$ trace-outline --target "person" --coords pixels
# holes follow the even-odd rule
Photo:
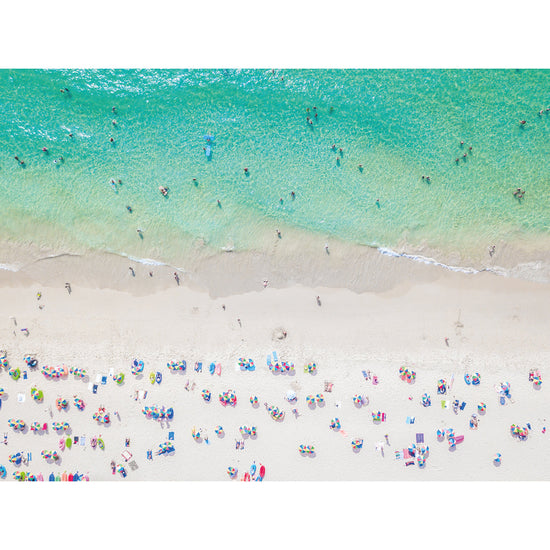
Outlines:
[[[221,203],[219,199],[217,199],[217,206],[221,208]]]
[[[126,207],[129,213],[132,213],[133,211],[131,207],[132,206],[127,205]]]
[[[42,150],[43,152],[48,153],[48,149],[45,147],[43,147]]]
[[[222,308],[225,312],[226,308],[225,304],[222,304]]]
[[[325,243],[324,247],[327,254],[329,253],[329,247],[328,243]]]
[[[245,167],[244,169],[244,173],[247,174],[248,174],[248,168]]]
[[[180,281],[179,276],[177,272],[174,272],[174,277],[179,287],[180,284]]]
[[[151,277],[153,277],[153,273],[151,270],[149,273],[150,278]]]
[[[525,125],[526,124],[526,120],[521,120],[520,123],[521,125]]]
[[[112,144],[114,142],[114,138],[112,137],[110,137],[109,140]]]
[[[318,305],[320,306],[321,304],[320,296],[317,296],[316,299]]]
[[[281,233],[279,229],[276,229],[276,233],[279,239],[280,237],[281,239]]]
[[[269,280],[265,279],[264,278],[263,285],[265,289],[267,287],[269,282],[267,281]]]
[[[138,234],[141,237],[139,238],[143,238],[143,230],[139,228],[136,230]]]
[[[70,295],[72,291],[70,283],[66,283],[65,286],[65,287],[68,291],[68,292]]]
[[[116,119],[115,121],[114,118],[112,121],[112,125],[115,126],[117,125]]]
[[[240,327],[242,327],[241,319],[239,318],[237,318],[237,320],[239,324]]]
[[[292,199],[295,199],[295,193],[293,190],[290,194]]]

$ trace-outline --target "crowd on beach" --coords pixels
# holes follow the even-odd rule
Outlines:
[[[224,368],[220,362],[195,361],[193,365],[182,359],[168,361],[162,369],[155,365],[147,378],[145,361],[134,358],[116,374],[112,368],[108,375],[98,375],[93,382],[85,368],[77,367],[40,365],[38,358],[26,354],[21,367],[19,359],[5,351],[0,353],[0,371],[4,380],[0,389],[0,417],[5,424],[4,447],[0,455],[0,478],[6,479],[9,473],[16,481],[79,481],[92,479],[90,472],[61,472],[62,457],[74,447],[87,445],[98,452],[118,454],[119,458],[113,458],[109,467],[110,473],[125,478],[137,467],[140,459],[153,460],[153,452],[157,457],[176,455],[175,431],[169,430],[156,449],[150,448],[143,457],[133,455],[130,440],[141,438],[138,421],[132,422],[123,447],[117,449],[104,428],[114,421],[120,421],[119,405],[123,395],[93,410],[82,391],[72,397],[60,397],[64,382],[72,377],[94,394],[107,383],[122,387],[129,377],[141,384],[160,385],[163,380],[162,370],[176,374],[191,374],[221,378]],[[236,409],[242,407],[259,408],[262,402],[270,418],[277,423],[287,422],[285,408],[289,407],[296,420],[319,408],[335,406],[336,412],[326,429],[338,433],[348,440],[351,453],[360,453],[367,443],[365,435],[348,433],[342,411],[342,401],[330,399],[338,379],[324,380],[318,383],[319,392],[303,396],[297,390],[288,390],[279,402],[264,401],[257,394],[245,395],[232,388],[219,392],[217,398],[209,388],[208,378],[198,380],[205,385],[199,394],[204,402],[218,401],[221,406]],[[478,387],[486,383],[480,372],[465,372],[460,380],[442,377],[427,387],[417,405],[423,409],[438,405],[452,411],[454,415],[470,414],[469,430],[483,429],[483,417],[496,413],[495,409],[513,403],[511,383],[503,381],[494,384],[496,399],[494,404],[481,401],[470,405],[455,396],[461,392],[456,384]],[[417,432],[412,442],[393,452],[394,460],[402,460],[405,467],[416,465],[419,469],[429,468],[430,444],[446,441],[451,452],[469,439],[464,433],[456,433],[450,419],[448,427],[435,429],[433,433]],[[355,409],[371,408],[370,418],[373,425],[384,426],[388,420],[386,411],[372,405],[366,390],[374,391],[381,382],[405,383],[412,388],[417,382],[417,368],[403,364],[397,372],[386,371],[376,374],[368,370],[360,371],[365,387],[347,398]],[[179,412],[177,403],[169,405],[147,402],[148,390],[135,390],[132,398],[141,405],[142,419],[168,425]],[[316,377],[322,369],[313,360],[298,369],[292,361],[279,359],[277,352],[268,353],[265,368],[274,376],[295,377],[299,371],[303,377]],[[36,418],[7,417],[1,413],[1,401],[14,395],[20,404],[29,398],[38,405]],[[269,465],[255,462],[241,473],[236,463],[227,464],[227,475],[230,480],[260,481],[269,476]],[[32,453],[13,446],[9,431],[31,437],[40,436],[43,447],[35,467]],[[509,437],[522,441],[527,440],[535,430],[544,436],[547,426],[519,419],[509,426]],[[235,439],[235,450],[243,450],[247,440],[256,440],[260,431],[254,424],[242,423]],[[195,411],[197,421],[189,436],[197,443],[211,444],[208,427],[203,428],[199,412]],[[70,422],[73,415],[88,417],[90,437],[73,433]],[[314,440],[303,440],[295,451],[304,457],[315,458],[320,449]],[[254,372],[258,369],[253,358],[239,357],[234,364],[235,371]],[[540,391],[543,380],[540,369],[530,369],[525,378],[535,391]],[[371,443],[381,456],[390,444],[390,433],[384,433],[383,438]],[[505,459],[499,449],[495,449],[494,455],[487,457],[498,468]],[[227,433],[222,424],[217,424],[213,430],[218,439],[223,439]],[[19,388],[22,380],[33,382],[28,396]],[[192,393],[197,385],[187,380],[184,389]],[[415,416],[409,414],[404,421],[410,425],[415,424]],[[96,479],[106,479],[105,472],[95,472]],[[48,411],[50,418],[48,422],[43,421],[42,411]],[[168,383],[181,385],[181,378],[172,378]],[[50,476],[41,474],[44,468],[51,470]]]

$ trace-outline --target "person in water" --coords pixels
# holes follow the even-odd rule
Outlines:
[[[131,207],[132,206],[127,205],[126,207],[129,213],[132,213],[133,211]]]

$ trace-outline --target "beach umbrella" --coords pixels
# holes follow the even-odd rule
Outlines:
[[[256,396],[251,396],[250,399],[250,403],[253,405],[257,405],[258,403],[258,397]]]
[[[9,376],[14,380],[18,380],[20,378],[21,372],[19,368],[10,368],[8,372]]]
[[[316,398],[317,403],[322,404],[324,404],[325,401],[324,396],[323,394],[318,394],[317,393]]]

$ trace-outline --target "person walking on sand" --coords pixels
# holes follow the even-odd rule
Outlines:
[[[67,290],[69,294],[70,295],[72,291],[70,283],[66,282],[68,283],[65,283],[65,287]]]
[[[174,272],[174,277],[176,281],[178,286],[180,285],[180,280],[179,276],[177,272]]]

